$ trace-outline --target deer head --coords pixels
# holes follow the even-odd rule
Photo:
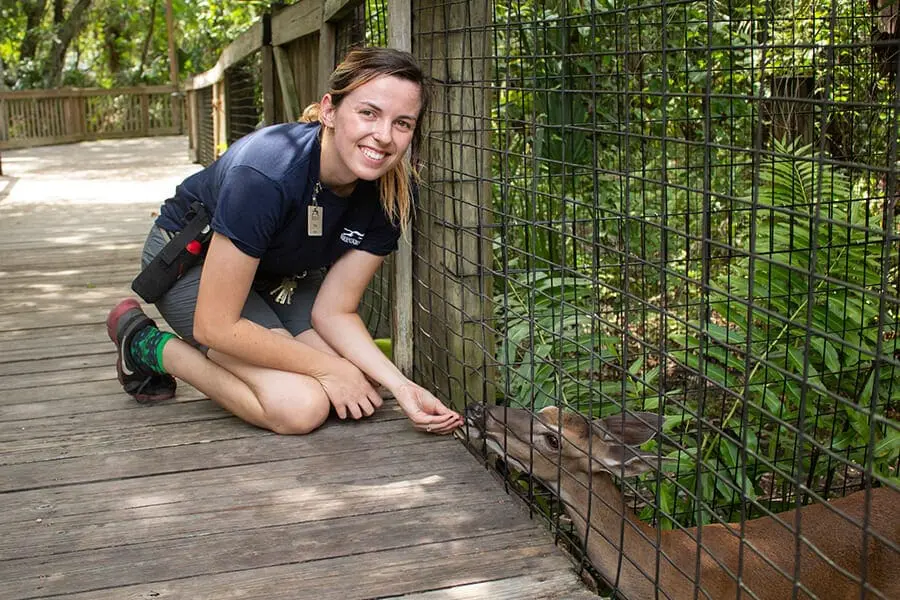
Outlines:
[[[557,490],[560,477],[571,476],[585,483],[592,474],[604,472],[626,477],[636,475],[655,467],[658,456],[640,452],[636,447],[652,438],[660,429],[661,419],[657,414],[641,412],[625,412],[592,421],[578,413],[547,406],[536,414],[524,409],[479,404],[471,406],[465,411],[471,438],[483,439],[489,450],[505,458],[517,469],[530,472],[550,488]]]

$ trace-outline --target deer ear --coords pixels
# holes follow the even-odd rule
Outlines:
[[[642,453],[630,447],[617,444],[609,445],[601,459],[593,461],[593,472],[606,471],[616,475],[627,477],[636,476],[659,467],[659,460],[657,455],[652,453]]]
[[[594,420],[594,425],[600,429],[603,441],[630,446],[638,446],[652,439],[662,428],[662,417],[654,413],[642,412],[624,412],[599,419]]]

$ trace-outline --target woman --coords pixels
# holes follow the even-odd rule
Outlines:
[[[159,330],[134,299],[123,300],[108,314],[107,329],[119,351],[117,369],[120,382],[139,402],[173,397],[176,377],[186,381],[241,419],[281,434],[308,433],[323,424],[333,406],[339,418],[370,416],[383,402],[370,380],[385,386],[419,430],[448,434],[461,424],[461,417],[424,389],[407,379],[376,346],[356,311],[363,292],[409,222],[413,205],[412,173],[405,154],[420,141],[423,116],[428,106],[427,80],[411,55],[391,49],[368,48],[352,51],[330,77],[328,94],[303,114],[311,122],[275,125],[243,137],[212,165],[185,180],[163,207],[144,247],[144,267],[188,221],[198,201],[210,216],[212,235],[202,264],[191,267],[155,304],[179,337]]]

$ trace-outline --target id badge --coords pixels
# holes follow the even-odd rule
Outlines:
[[[308,206],[308,235],[318,237],[323,235],[323,207],[319,206]]]

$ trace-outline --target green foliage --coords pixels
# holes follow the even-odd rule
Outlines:
[[[61,78],[63,85],[110,87],[143,84],[165,84],[169,82],[168,40],[165,13],[165,0],[93,0],[68,51]],[[184,77],[205,71],[213,66],[222,50],[266,11],[270,2],[262,0],[174,0],[173,5],[179,73]],[[3,83],[14,90],[44,86],[50,64],[50,52],[59,24],[53,22],[52,3],[48,3],[41,14],[39,27],[31,31],[25,26],[28,3],[0,1],[0,57]],[[38,42],[33,56],[23,56],[23,43],[29,34]],[[63,17],[68,16],[73,5],[72,1],[63,3]]]
[[[775,472],[774,486],[791,485],[797,468],[808,486],[824,482],[836,465],[828,452],[861,466],[872,460],[875,474],[891,478],[900,456],[898,424],[883,416],[900,400],[900,369],[894,356],[898,341],[884,337],[885,327],[879,327],[884,233],[872,217],[881,213],[878,204],[854,197],[849,180],[822,156],[813,156],[810,146],[775,144],[775,158],[762,166],[755,198],[745,198],[750,213],[737,227],[749,233],[737,238],[744,255],[716,277],[710,297],[711,320],[693,323],[670,337],[681,349],[670,353],[684,368],[697,373],[736,398],[723,411],[717,406],[709,416],[722,430],[756,432],[747,442],[748,464],[740,471],[733,451],[723,453],[722,443],[732,443],[711,431],[704,435],[699,450],[687,459],[694,462],[699,454],[710,471],[723,464],[732,475],[745,472],[753,481],[742,485],[760,492],[759,482],[764,473]],[[733,495],[731,488],[720,494],[704,487],[704,499],[714,505]],[[867,455],[870,439],[875,439],[875,457]],[[688,490],[696,483],[689,478],[678,478]],[[664,494],[673,494],[674,485],[663,484]]]
[[[538,410],[559,401],[571,405],[587,404],[591,395],[596,394],[592,376],[604,361],[616,360],[620,337],[604,336],[590,315],[591,306],[601,291],[588,278],[556,273],[533,271],[504,279],[494,306],[504,335],[499,341],[497,355],[505,369],[506,396],[513,404]],[[621,386],[617,383],[608,383],[605,392],[616,394]],[[587,357],[593,352],[593,359]]]
[[[537,409],[556,402],[601,415],[629,407],[663,411],[666,435],[680,445],[663,468],[674,477],[651,483],[663,509],[687,524],[714,518],[690,496],[726,516],[745,497],[771,499],[793,490],[798,468],[806,485],[859,474],[839,463],[867,464],[870,437],[876,443],[873,470],[877,477],[896,477],[900,434],[887,409],[900,402],[895,338],[881,337],[899,319],[887,298],[886,322],[879,321],[884,282],[897,280],[896,248],[886,250],[880,223],[884,183],[879,172],[889,168],[894,85],[881,75],[867,45],[872,27],[848,1],[820,5],[769,3],[528,2],[495,1],[495,82],[493,178],[497,228],[495,262],[505,273],[493,283],[504,401]],[[820,139],[829,153],[815,157],[807,144]],[[838,172],[833,160],[856,164]],[[780,144],[769,141],[781,135],[796,142]],[[775,156],[754,170],[759,156]]]

